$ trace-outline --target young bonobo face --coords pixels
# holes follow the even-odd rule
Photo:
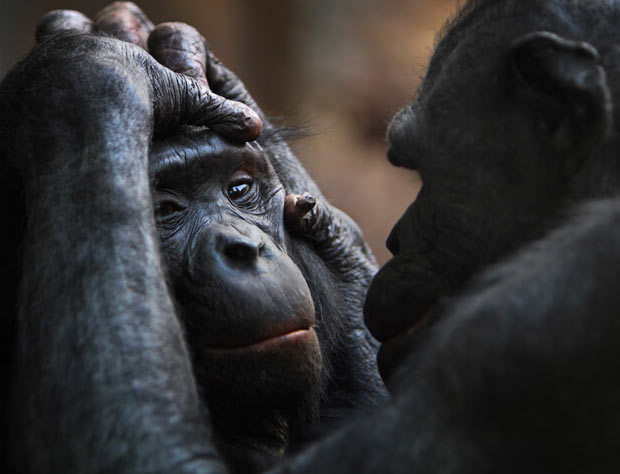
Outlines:
[[[552,223],[579,176],[578,167],[596,147],[607,128],[608,96],[595,51],[591,46],[544,32],[532,32],[512,16],[490,20],[479,15],[480,19],[450,32],[436,50],[420,93],[411,106],[404,108],[393,120],[388,133],[390,162],[418,171],[423,182],[419,195],[393,229],[386,244],[394,256],[380,271],[371,284],[365,306],[366,323],[375,337],[384,343],[379,356],[380,369],[385,379],[418,336],[418,330],[430,320],[440,298],[454,295],[472,274],[526,242],[542,235]],[[575,82],[574,77],[589,77],[588,81]]]
[[[284,190],[264,153],[258,144],[235,145],[206,130],[189,130],[154,144],[151,154],[151,173],[154,184],[154,200],[156,224],[160,234],[162,252],[169,275],[169,282],[185,327],[197,377],[208,395],[224,397],[234,394],[235,399],[254,401],[268,400],[272,403],[285,402],[308,391],[318,381],[321,369],[321,355],[314,329],[314,307],[309,290],[302,274],[286,253],[286,242],[283,224]]]

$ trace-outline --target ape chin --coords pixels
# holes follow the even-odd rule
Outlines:
[[[206,383],[208,398],[232,397],[237,401],[247,404],[261,405],[266,403],[275,408],[284,407],[297,400],[313,390],[320,378],[322,364],[320,347],[315,331],[311,328],[296,331],[243,347],[234,349],[199,348],[197,352],[199,378]]]

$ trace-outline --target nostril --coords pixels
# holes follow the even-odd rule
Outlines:
[[[229,242],[224,246],[223,253],[229,259],[233,261],[242,263],[245,262],[250,262],[258,258],[260,251],[264,244],[255,243],[247,241],[236,241],[234,242]]]

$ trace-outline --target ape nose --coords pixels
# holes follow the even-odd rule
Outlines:
[[[239,240],[237,241],[228,242],[224,247],[223,252],[228,259],[241,262],[247,261],[251,261],[258,257],[262,245],[256,243],[243,240]]]
[[[389,147],[387,153],[387,157],[392,165],[404,167],[409,169],[416,170],[417,166],[414,160],[416,153],[412,153],[416,148],[416,144],[413,138],[414,134],[415,116],[411,107],[405,107],[394,116],[388,128],[387,136]]]
[[[259,257],[264,246],[263,240],[258,236],[253,235],[249,236],[244,235],[234,230],[221,230],[218,234],[216,240],[216,248],[219,253],[224,256],[226,261],[234,266],[245,265],[249,265],[255,262]]]

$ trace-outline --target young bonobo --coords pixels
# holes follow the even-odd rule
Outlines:
[[[269,160],[269,153],[257,142],[236,145],[207,129],[186,128],[156,141],[151,148],[150,164],[156,224],[160,237],[161,251],[178,314],[184,324],[197,382],[208,406],[221,449],[237,472],[248,472],[267,465],[288,449],[296,449],[311,437],[324,433],[354,409],[376,405],[384,398],[373,362],[376,352],[361,324],[361,301],[353,308],[343,309],[348,294],[337,287],[344,283],[316,256],[340,251],[347,230],[334,231],[338,218],[327,204],[318,202],[308,194],[287,196]],[[284,226],[285,213],[290,228],[313,236],[314,251],[303,241],[289,238]]]

